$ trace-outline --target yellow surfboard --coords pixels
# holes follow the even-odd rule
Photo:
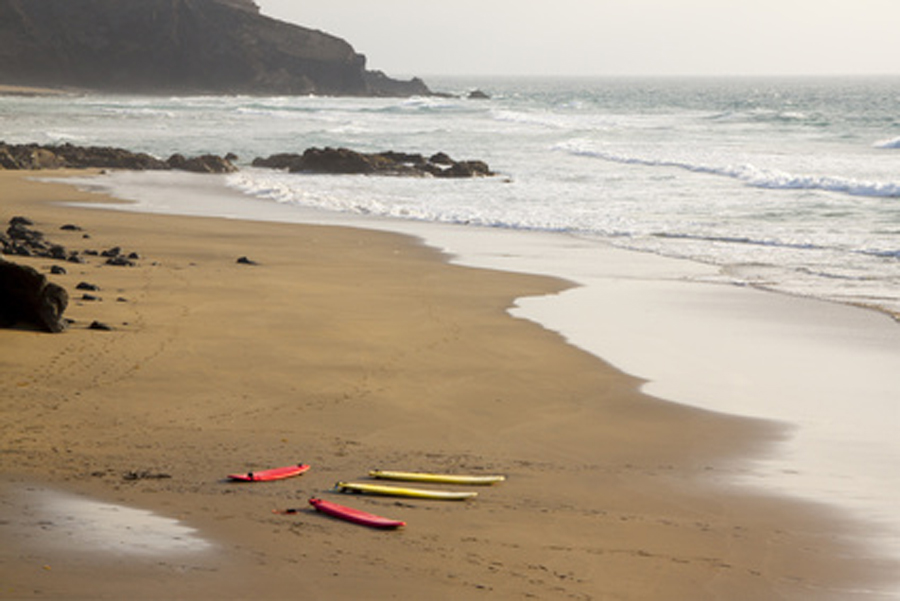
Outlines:
[[[379,470],[371,470],[368,475],[375,478],[405,481],[424,482],[440,483],[464,485],[488,485],[506,480],[504,475],[456,475],[412,472]]]
[[[400,487],[361,483],[345,482],[338,482],[335,487],[339,492],[354,493],[363,493],[381,495],[409,497],[427,499],[450,500],[463,500],[475,497],[479,493],[473,492],[439,491]]]

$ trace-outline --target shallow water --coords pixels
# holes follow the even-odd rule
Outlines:
[[[168,558],[181,555],[201,553],[213,549],[213,544],[200,536],[196,530],[175,519],[169,518],[147,511],[34,485],[18,486],[4,485],[3,498],[5,518],[0,526],[6,551],[19,549],[43,555],[63,554],[67,556],[91,554],[97,558],[148,557]]]

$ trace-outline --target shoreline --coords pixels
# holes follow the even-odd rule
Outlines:
[[[592,240],[553,233],[470,227],[320,211],[249,197],[214,176],[118,174],[103,178],[78,180],[80,186],[128,198],[135,204],[118,206],[121,210],[141,213],[226,216],[233,219],[357,227],[412,236],[431,247],[441,249],[454,264],[563,279],[575,286],[553,295],[518,299],[509,312],[563,335],[566,341],[646,383],[641,388],[653,396],[692,407],[779,422],[792,433],[732,480],[733,484],[834,506],[870,524],[862,536],[871,547],[900,559],[900,520],[895,501],[900,479],[894,467],[900,456],[900,446],[891,428],[897,394],[896,365],[900,358],[900,330],[886,314],[845,304],[745,286],[735,286],[712,265],[622,249]],[[170,202],[179,189],[191,192],[176,203]]]
[[[50,597],[63,591],[125,593],[173,570],[186,575],[180,597],[309,595],[315,598],[349,598],[356,591],[446,599],[480,592],[495,598],[625,595],[630,598],[847,598],[868,583],[889,582],[892,566],[863,560],[851,540],[857,524],[829,508],[734,490],[727,481],[781,432],[771,424],[677,406],[638,393],[640,381],[569,345],[559,335],[506,314],[516,298],[561,292],[570,286],[559,279],[460,267],[409,237],[355,229],[96,211],[50,205],[46,202],[91,202],[95,197],[63,185],[30,183],[25,175],[2,174],[4,211],[23,211],[47,227],[72,221],[85,227],[94,245],[133,244],[146,257],[136,269],[88,267],[66,278],[93,277],[106,290],[103,304],[75,303],[67,313],[79,320],[70,332],[57,337],[16,330],[0,331],[15,351],[3,360],[11,425],[3,436],[3,473],[15,481],[38,481],[180,518],[215,540],[221,551],[194,564],[132,565],[135,580],[108,578],[100,586],[91,566],[40,568],[40,551],[3,558],[4,596]],[[463,508],[352,498],[362,508],[392,511],[411,525],[387,538],[306,514],[296,520],[279,519],[268,512],[287,503],[299,507],[311,492],[322,493],[339,477],[359,477],[373,467],[504,471],[511,479]],[[234,489],[217,481],[225,472],[296,460],[299,448],[315,470],[300,478],[273,486]],[[167,470],[173,478],[124,483],[119,474],[129,469]],[[82,324],[95,313],[118,325],[113,333],[88,332]],[[233,262],[244,254],[261,265],[242,267]],[[266,580],[265,593],[246,587]],[[266,311],[250,311],[263,300]]]
[[[61,89],[14,85],[6,85],[0,84],[0,96],[25,96],[29,97],[40,96],[68,96],[77,95],[78,92]]]

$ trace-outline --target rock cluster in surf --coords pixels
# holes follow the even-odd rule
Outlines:
[[[237,158],[232,155],[222,157],[210,154],[187,158],[180,154],[174,154],[164,161],[145,153],[136,152],[114,147],[78,146],[70,144],[54,145],[23,144],[19,145],[0,142],[0,169],[19,170],[104,168],[111,169],[140,170],[178,170],[202,173],[228,173],[238,170],[232,161]]]
[[[480,160],[455,160],[445,153],[440,152],[427,156],[421,154],[392,151],[365,153],[345,148],[321,148],[311,147],[301,153],[283,153],[254,159],[251,164],[256,167],[286,170],[293,173],[359,174],[449,178],[466,178],[496,175],[485,162]],[[230,153],[223,157],[211,154],[188,158],[180,154],[174,154],[165,161],[145,153],[110,147],[86,147],[69,144],[53,145],[23,144],[19,145],[0,142],[0,170],[82,169],[91,168],[133,170],[177,170],[201,173],[229,173],[238,171],[236,155]]]
[[[258,167],[287,170],[293,173],[314,173],[388,175],[452,178],[463,178],[495,175],[486,163],[479,160],[456,161],[442,151],[429,157],[419,154],[390,151],[375,153],[364,153],[344,148],[310,148],[301,154],[289,153],[272,155],[266,158],[256,158],[251,165]]]

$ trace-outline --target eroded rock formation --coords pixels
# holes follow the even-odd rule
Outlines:
[[[152,94],[194,94],[207,93],[407,96],[431,93],[421,80],[397,81],[378,71],[367,71],[365,56],[356,52],[350,44],[336,36],[265,17],[252,0],[0,0],[0,84]]]

